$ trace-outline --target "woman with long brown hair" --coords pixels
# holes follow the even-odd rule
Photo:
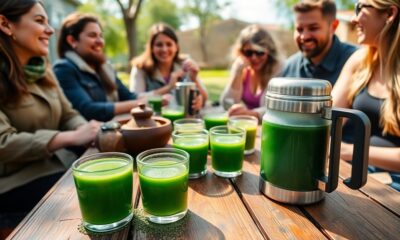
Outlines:
[[[68,151],[65,147],[76,146],[84,146],[93,142],[100,125],[98,122],[92,121],[88,123],[73,109],[56,82],[46,58],[48,51],[49,38],[55,32],[49,24],[47,15],[41,2],[37,0],[2,0],[0,4],[0,212],[0,228],[9,227],[14,227],[34,206],[68,168],[77,157],[73,152]],[[1,226],[8,223],[10,226]]]
[[[132,60],[133,66],[130,77],[130,90],[136,93],[140,96],[148,96],[169,94],[175,87],[175,83],[187,77],[196,84],[196,86],[200,93],[193,103],[194,109],[199,110],[204,104],[208,96],[205,88],[198,77],[199,68],[195,62],[190,59],[180,56],[179,51],[179,44],[178,39],[173,29],[164,23],[157,23],[150,28],[150,32],[145,51],[139,56]]]
[[[60,59],[56,61],[53,68],[58,80],[66,95],[74,107],[88,120],[94,119],[101,121],[108,121],[117,115],[127,113],[139,104],[135,93],[131,93],[127,87],[120,81],[111,65],[107,61],[104,51],[105,43],[102,33],[102,28],[100,23],[96,16],[90,14],[75,12],[65,18],[61,27],[60,34],[58,41],[58,52]]]

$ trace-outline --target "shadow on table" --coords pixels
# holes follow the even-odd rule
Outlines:
[[[222,231],[214,225],[198,215],[188,209],[187,215],[182,219],[177,222],[169,224],[161,225],[148,222],[145,218],[135,218],[132,223],[130,235],[128,239],[196,239],[215,239],[224,240],[225,237]]]
[[[237,190],[241,193],[253,195],[261,195],[261,193],[259,190],[259,176],[245,170],[242,173],[242,175],[236,178],[231,178],[230,180]]]
[[[189,180],[189,184],[192,190],[193,190],[200,194],[210,197],[221,197],[226,196],[234,192],[234,190],[233,186],[229,183],[229,179],[216,176],[214,173],[209,170],[206,175],[198,179],[191,179]]]

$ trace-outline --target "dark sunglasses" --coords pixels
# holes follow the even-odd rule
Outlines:
[[[361,12],[362,8],[375,8],[372,5],[360,3],[361,2],[357,2],[356,4],[355,2],[355,13],[357,17],[360,12]]]
[[[242,50],[243,55],[247,57],[250,57],[255,54],[257,57],[261,57],[265,55],[266,52],[262,51],[250,50]]]

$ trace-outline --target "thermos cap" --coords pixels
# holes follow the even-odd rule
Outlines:
[[[280,77],[278,78],[273,78],[269,81],[266,94],[266,105],[268,109],[288,112],[311,113],[320,113],[324,107],[331,107],[332,103],[331,98],[331,93],[332,87],[329,81],[317,79],[295,78],[286,78]]]
[[[177,82],[176,85],[177,88],[195,88],[196,86],[194,82]]]

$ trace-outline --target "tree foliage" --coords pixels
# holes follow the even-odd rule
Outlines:
[[[144,47],[148,37],[148,31],[153,23],[163,22],[171,26],[173,28],[178,30],[181,25],[181,17],[179,14],[179,10],[175,3],[171,0],[159,0],[155,1],[150,0],[145,2],[137,23],[138,23],[137,46],[137,55],[144,50]]]
[[[85,4],[81,5],[81,7],[77,10],[84,12],[95,14],[99,18],[102,25],[103,30],[103,34],[106,44],[105,49],[107,56],[114,58],[119,57],[122,53],[126,53],[128,48],[125,40],[126,36],[123,25],[122,19],[118,15],[118,9],[105,8],[102,4],[99,4],[100,1],[96,0],[88,0]]]

